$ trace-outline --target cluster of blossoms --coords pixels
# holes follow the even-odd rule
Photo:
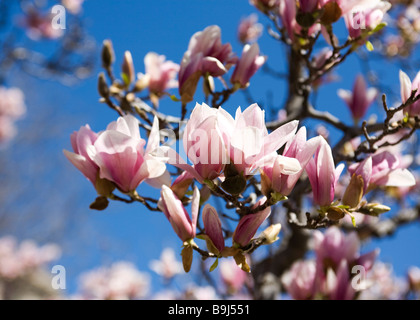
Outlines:
[[[110,200],[142,203],[149,209],[163,213],[182,243],[182,265],[176,262],[172,253],[166,252],[160,261],[154,261],[150,267],[168,281],[182,270],[190,272],[195,250],[205,259],[211,258],[210,272],[220,265],[222,276],[228,292],[235,293],[243,286],[251,269],[249,255],[261,245],[269,245],[278,240],[281,227],[271,215],[273,206],[297,193],[310,193],[310,199],[320,221],[336,224],[347,216],[355,227],[358,214],[377,217],[391,208],[370,200],[369,192],[381,188],[412,188],[417,181],[408,169],[412,162],[400,151],[386,146],[396,146],[389,139],[403,140],[400,131],[394,129],[404,124],[403,129],[418,126],[419,75],[412,81],[406,73],[400,72],[401,106],[391,110],[385,105],[387,113],[383,134],[376,140],[370,139],[363,121],[366,140],[362,143],[358,137],[351,140],[348,153],[353,153],[346,163],[338,161],[328,140],[328,132],[320,130],[318,136],[311,137],[302,122],[283,117],[281,124],[268,127],[264,111],[255,103],[244,109],[237,107],[234,117],[222,106],[233,92],[249,87],[251,78],[266,61],[256,41],[262,32],[255,15],[241,21],[237,35],[243,46],[242,56],[238,59],[229,43],[222,44],[220,27],[212,25],[194,34],[179,65],[151,51],[144,58],[145,72],[136,75],[132,54],[126,50],[121,67],[121,80],[115,79],[111,70],[116,57],[110,40],[103,41],[102,63],[112,84],[108,86],[104,72],[98,78],[98,89],[103,101],[121,115],[103,131],[95,132],[87,124],[71,135],[72,152],[64,150],[65,155],[92,183],[99,196],[90,208],[104,210]],[[341,0],[321,0],[305,1],[251,0],[252,4],[279,24],[280,39],[300,54],[308,69],[308,79],[297,81],[298,95],[311,94],[304,82],[318,86],[322,80],[319,73],[326,72],[345,58],[332,31],[333,24],[343,17],[349,38],[342,48],[350,47],[348,53],[364,43],[369,48],[368,37],[380,30],[390,5],[387,1]],[[350,272],[354,266],[361,266],[366,271],[372,270],[378,251],[360,255],[360,243],[356,233],[344,234],[334,226],[324,233],[314,232],[316,259],[296,263],[283,280],[288,293],[294,298],[355,299],[359,294],[353,282],[357,278]],[[363,75],[358,75],[351,91],[340,89],[337,93],[350,110],[355,126],[339,125],[348,129],[346,136],[355,135],[357,126],[380,93],[376,88],[369,88]],[[181,104],[181,118],[174,121],[158,112],[159,102],[164,95]],[[227,209],[235,209],[238,217],[226,224],[220,212],[210,204],[210,195],[224,198]],[[134,295],[131,289],[117,281],[117,289],[105,287],[99,292],[90,295],[104,298]],[[160,199],[144,198],[140,186],[143,181],[160,190]],[[206,103],[196,103],[187,119],[187,104],[194,100],[201,79]],[[311,58],[312,47],[321,33],[330,46]],[[174,148],[171,139],[162,144],[167,136],[180,141],[179,149]],[[216,92],[214,79],[218,79],[225,89]],[[150,95],[141,99],[134,95],[147,89]],[[111,277],[108,271],[100,271],[99,279]],[[227,263],[238,266],[234,272],[227,267]],[[313,112],[307,100],[305,113]],[[206,250],[198,245],[198,240],[205,241]],[[140,133],[141,128],[147,130],[147,139]],[[179,97],[168,92],[178,88]],[[92,276],[94,287],[101,281]],[[148,106],[143,100],[151,100],[153,108]],[[255,192],[248,196],[248,188],[255,188]],[[117,293],[119,284],[125,293]],[[171,174],[171,166],[178,170]],[[207,104],[211,95],[211,105]],[[141,122],[133,114],[140,116]]]
[[[0,87],[0,143],[8,141],[16,135],[17,130],[16,130],[14,122],[25,114],[26,109],[23,92],[17,88],[12,88]]]
[[[80,280],[80,293],[77,299],[96,300],[133,300],[145,298],[148,295],[150,287],[150,280],[148,274],[140,271],[131,263],[122,261],[123,262],[117,262],[108,267],[102,267],[82,274]]]

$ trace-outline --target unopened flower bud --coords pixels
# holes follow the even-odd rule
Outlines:
[[[345,212],[343,209],[336,207],[330,207],[327,211],[327,217],[331,220],[333,221],[337,221],[345,217]]]
[[[115,56],[112,43],[110,40],[104,40],[101,54],[102,61],[102,65],[104,69],[109,69],[114,62],[115,60]]]
[[[264,244],[268,245],[273,243],[279,239],[278,235],[281,229],[281,224],[275,224],[270,226],[264,230],[260,236],[260,238],[264,238],[265,239],[263,243]]]
[[[359,175],[353,174],[349,184],[345,191],[342,201],[343,205],[346,205],[350,207],[350,208],[354,208],[358,206],[358,205],[362,199],[364,192],[364,182],[363,177]]]
[[[135,73],[133,61],[132,56],[130,51],[126,51],[124,54],[124,57],[122,65],[122,75],[124,82],[127,86],[133,82],[134,82],[135,78]]]
[[[325,25],[329,25],[339,20],[342,15],[342,11],[340,7],[337,3],[336,1],[332,1],[325,4],[322,9],[323,9],[323,13],[321,17],[321,23]]]
[[[96,182],[95,187],[98,194],[103,196],[107,197],[111,195],[115,188],[115,184],[108,180],[99,178],[99,171],[98,173],[98,177],[96,180]]]
[[[391,210],[391,208],[387,206],[377,203],[368,203],[358,210],[358,211],[364,214],[375,216],[379,216],[379,215],[389,211]]]
[[[109,96],[109,88],[107,83],[105,77],[104,73],[100,73],[98,77],[98,91],[100,95],[100,96],[105,98]]]

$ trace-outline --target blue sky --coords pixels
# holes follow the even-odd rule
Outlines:
[[[113,202],[105,212],[92,211],[88,207],[97,194],[90,184],[63,156],[62,149],[70,149],[69,134],[88,122],[95,131],[103,130],[109,122],[116,120],[117,114],[99,102],[96,87],[96,75],[100,70],[99,61],[94,75],[73,87],[64,87],[58,84],[44,81],[38,82],[25,77],[14,83],[33,87],[28,93],[32,99],[28,102],[28,116],[20,125],[24,126],[35,120],[45,105],[56,105],[54,109],[48,108],[46,113],[57,114],[63,123],[57,135],[46,140],[38,149],[50,159],[51,170],[66,177],[58,180],[56,188],[67,194],[65,198],[77,208],[77,218],[72,220],[72,229],[64,236],[63,257],[59,262],[67,268],[69,291],[75,291],[77,275],[82,271],[117,260],[128,260],[137,264],[140,270],[152,273],[148,267],[149,260],[159,258],[161,251],[168,246],[179,252],[181,244],[163,214],[148,212],[142,205]],[[236,37],[237,26],[240,19],[256,11],[245,0],[177,1],[170,0],[150,1],[133,1],[87,0],[84,6],[85,26],[99,46],[105,38],[112,40],[117,59],[115,67],[119,68],[124,50],[131,50],[137,72],[144,71],[143,58],[150,51],[166,55],[167,59],[179,63],[193,33],[213,24],[219,25],[222,31],[222,41],[231,43],[235,52],[239,55],[242,49]],[[418,225],[402,228],[395,236],[380,242],[382,249],[380,257],[382,261],[395,263],[395,271],[402,276],[410,265],[420,265],[420,256],[416,244],[420,239],[420,229]],[[350,120],[350,114],[343,103],[336,95],[337,88],[351,89],[356,74],[361,71],[359,62],[352,57],[340,70],[340,82],[325,86],[318,99],[321,110],[326,110]],[[251,91],[257,102],[267,103],[267,91],[272,92],[273,105],[280,106],[287,88],[283,81],[274,80],[260,72],[251,80]],[[265,33],[259,42],[262,53],[268,55],[268,64],[278,70],[285,70],[285,50]],[[391,65],[381,70],[382,75],[393,85],[398,85],[398,69]],[[247,107],[246,99],[239,94],[223,106],[231,112],[239,106]],[[161,106],[162,110],[178,115],[179,111],[169,99],[163,99]],[[156,193],[157,191],[143,185],[139,187],[140,194]],[[373,106],[370,112],[381,112],[381,106]],[[267,21],[259,14],[261,24],[268,25]],[[159,286],[159,280],[154,278],[154,285]],[[371,243],[368,247],[374,247],[375,243]],[[190,103],[189,110],[194,106]]]

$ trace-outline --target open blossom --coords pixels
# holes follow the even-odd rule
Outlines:
[[[309,161],[306,167],[306,171],[313,190],[313,198],[315,203],[321,206],[330,206],[334,199],[336,185],[341,173],[344,168],[344,164],[340,164],[335,168],[334,160],[332,154],[331,148],[323,138],[314,157]]]
[[[159,148],[159,127],[157,118],[155,118],[149,137],[147,145],[145,140],[141,138],[137,119],[131,115],[126,115],[109,124],[106,130],[100,133],[92,145],[87,147],[87,154],[99,168],[99,177],[114,182],[122,192],[128,193],[134,191],[141,182],[145,181],[154,186],[159,187],[163,184],[169,184],[169,175],[166,169],[166,164],[152,155]]]
[[[314,295],[314,284],[316,273],[316,264],[314,260],[297,260],[288,271],[284,273],[281,280],[287,292],[293,299],[298,300],[302,300],[311,299]]]
[[[28,274],[56,259],[60,256],[60,250],[56,245],[50,244],[39,246],[31,240],[26,240],[19,243],[17,241],[13,236],[7,236],[0,238],[0,278],[13,279]]]
[[[238,84],[241,88],[246,88],[249,84],[250,79],[256,72],[266,61],[266,56],[260,56],[259,44],[255,43],[251,45],[246,44],[243,49],[242,55],[240,59],[236,65],[231,78],[231,82],[234,84]]]
[[[241,21],[238,27],[238,38],[240,42],[244,44],[253,42],[257,40],[261,35],[262,34],[263,26],[259,23],[257,23],[258,19],[258,15],[252,14],[251,15],[241,20]]]
[[[264,162],[265,157],[270,156],[294,136],[298,125],[298,121],[292,121],[278,128],[269,134],[265,124],[265,113],[257,104],[253,104],[242,112],[240,108],[237,109],[235,119],[228,114],[226,116],[226,125],[221,128],[225,145],[228,147],[229,158],[239,174],[247,175],[251,174],[261,166]]]
[[[222,137],[221,128],[226,125],[229,114],[222,108],[215,109],[210,107],[204,103],[200,105],[197,103],[191,114],[189,121],[187,123],[183,139],[183,145],[188,157],[194,165],[194,168],[200,177],[212,180],[218,177],[221,173],[228,160],[226,148]]]
[[[268,217],[271,213],[271,208],[270,206],[258,212],[251,214],[246,215],[241,218],[235,230],[232,238],[234,243],[244,247],[249,243],[254,236],[258,229],[261,225]],[[262,197],[254,206],[255,208],[265,203],[267,199],[266,197]]]
[[[188,241],[195,238],[199,206],[199,191],[197,187],[195,187],[194,192],[191,208],[192,214],[191,219],[188,214],[183,204],[168,186],[163,185],[161,192],[161,199],[159,202],[159,206],[171,224],[174,230],[180,239],[184,242]]]
[[[159,96],[167,90],[167,89],[176,88],[178,87],[178,82],[176,79],[177,74],[179,70],[179,65],[171,61],[167,60],[164,55],[159,55],[153,52],[149,52],[144,58],[145,70],[145,74],[140,77],[146,80],[147,85],[150,92]]]
[[[420,70],[412,82],[406,73],[400,70],[400,89],[402,102],[405,103],[410,98],[412,91],[417,90],[415,96],[417,98],[420,94]],[[420,99],[409,106],[404,110],[411,116],[415,116],[420,114]]]
[[[152,260],[150,263],[150,269],[152,270],[162,277],[167,280],[172,279],[176,275],[182,273],[183,271],[182,263],[177,260],[176,259],[174,250],[170,248],[165,248],[161,254],[160,260]]]
[[[78,169],[79,169],[82,173],[93,185],[96,189],[96,182],[98,178],[99,170],[99,166],[92,160],[88,154],[88,146],[92,146],[96,140],[98,136],[98,134],[91,130],[90,125],[85,125],[80,128],[78,132],[73,132],[70,137],[73,152],[65,150],[63,151],[68,160]]]
[[[262,169],[262,188],[265,195],[268,196],[272,190],[284,196],[288,196],[292,191],[295,185],[301,176],[308,163],[318,148],[322,138],[318,137],[306,140],[306,127],[301,127],[293,139],[288,141],[285,147],[282,155],[275,155],[272,161],[265,160]]]
[[[237,57],[233,54],[231,46],[229,43],[222,45],[221,38],[221,29],[217,26],[213,25],[206,28],[202,31],[195,33],[190,40],[188,48],[184,55],[181,63],[178,77],[179,83],[179,92],[183,101],[188,102],[192,100],[196,89],[197,84],[201,76],[207,74],[213,77],[218,77],[224,75],[232,65],[237,62]]]
[[[353,118],[356,122],[365,116],[367,110],[372,103],[376,98],[378,94],[378,90],[374,88],[367,88],[366,83],[362,75],[358,75],[354,83],[352,92],[347,90],[341,89],[338,90],[338,96],[344,100],[349,108],[352,114]]]
[[[372,30],[376,28],[382,21],[386,12],[391,8],[391,4],[389,2],[380,0],[376,0],[372,1],[365,1],[360,3],[356,5],[348,12],[344,16],[345,23],[348,30],[351,38],[356,38],[362,34],[366,30]]]
[[[349,171],[352,176],[354,174],[359,175],[363,178],[364,188],[364,193],[369,191],[378,186],[393,186],[397,187],[408,186],[413,186],[416,182],[414,176],[405,168],[405,164],[400,158],[388,151],[384,151],[368,157],[360,163],[353,164],[349,167]]]
[[[84,299],[99,300],[125,300],[132,299],[132,300],[145,298],[149,292],[150,286],[150,278],[148,274],[140,271],[130,262],[121,261],[115,263],[108,267],[102,267],[82,274],[80,281],[81,292]]]

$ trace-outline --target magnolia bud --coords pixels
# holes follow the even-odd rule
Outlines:
[[[98,91],[101,97],[107,98],[109,95],[109,88],[107,83],[105,77],[104,73],[100,73],[98,77]]]
[[[362,177],[363,176],[353,174],[353,175],[348,186],[345,191],[344,196],[343,194],[342,204],[351,207],[349,208],[353,208],[357,207],[362,199],[364,191],[364,181]]]
[[[98,194],[103,196],[107,197],[111,195],[115,188],[115,184],[108,180],[99,178],[99,174],[98,172],[98,177],[96,180],[95,187]]]
[[[264,244],[268,245],[273,243],[279,239],[278,235],[281,229],[281,224],[275,224],[270,226],[264,230],[260,236],[260,238],[264,238],[265,239],[263,243]]]
[[[336,1],[332,1],[325,4],[322,9],[323,9],[323,13],[321,17],[321,23],[325,25],[329,25],[339,20],[342,14],[342,11]]]
[[[132,56],[130,51],[125,51],[122,66],[122,76],[125,84],[128,85],[135,81],[135,73],[133,61]]]
[[[379,216],[379,215],[389,211],[391,210],[391,208],[387,206],[377,203],[368,203],[366,204],[358,210],[358,212],[369,215],[374,216]]]
[[[104,40],[101,54],[102,61],[102,65],[104,69],[109,69],[114,62],[115,60],[115,56],[112,43],[110,40]]]
[[[192,246],[188,243],[185,243],[181,253],[183,266],[185,272],[187,273],[190,271],[192,263],[193,257],[193,250]]]
[[[333,221],[337,221],[345,217],[345,212],[343,209],[336,207],[330,207],[327,211],[327,217],[331,220]]]

